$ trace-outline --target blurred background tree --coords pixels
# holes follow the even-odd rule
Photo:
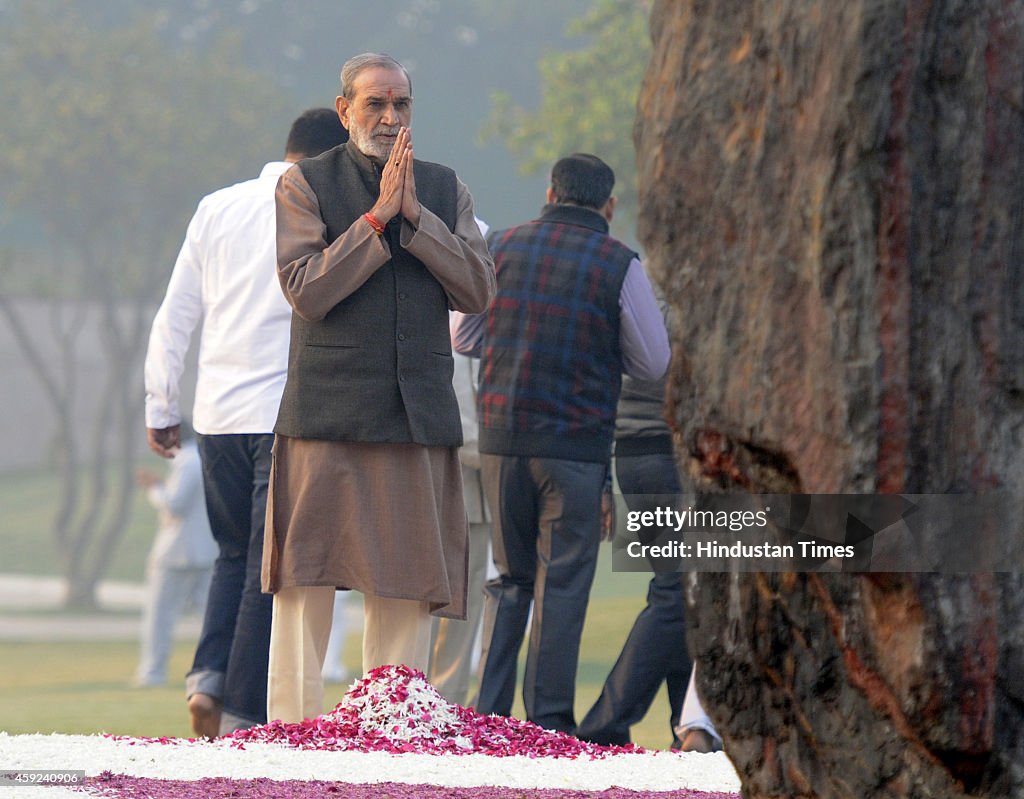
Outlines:
[[[0,270],[0,315],[44,390],[57,431],[50,445],[61,477],[53,526],[57,557],[68,584],[68,605],[94,605],[95,589],[128,522],[139,436],[142,430],[140,372],[154,302],[162,290],[191,207],[202,190],[255,172],[266,154],[281,152],[281,137],[261,122],[269,109],[280,113],[281,98],[268,81],[238,67],[237,42],[225,39],[202,55],[168,51],[145,21],[126,27],[93,30],[67,3],[40,2],[20,5],[0,51],[0,73],[18,78],[0,84],[0,103],[6,112],[0,131],[0,168],[5,176],[3,202],[28,227],[28,245],[9,250]],[[82,397],[79,361],[87,341],[84,326],[98,331],[94,343],[102,348],[103,373],[98,398]],[[93,410],[83,421],[82,403]]]
[[[245,0],[227,5],[201,0],[170,4],[157,0],[0,0],[0,103],[0,162],[5,178],[0,188],[0,359],[13,377],[0,426],[8,451],[0,455],[0,494],[8,476],[34,469],[51,485],[52,506],[38,509],[39,521],[0,519],[0,542],[37,538],[51,523],[61,572],[68,578],[70,604],[93,604],[96,586],[114,557],[131,508],[133,464],[144,453],[141,364],[150,324],[192,211],[205,193],[256,174],[264,162],[280,156],[290,120],[306,107],[333,105],[342,61],[367,49],[389,52],[408,66],[414,81],[417,156],[451,165],[472,189],[478,215],[496,228],[533,218],[543,202],[544,166],[569,151],[592,149],[613,163],[624,203],[618,230],[626,238],[633,232],[627,218],[633,195],[631,134],[636,88],[649,45],[642,21],[646,3],[599,0],[521,0],[379,0],[371,14],[328,0],[310,0],[298,7],[280,0]],[[540,110],[535,150],[515,156],[497,135],[481,142],[480,130],[498,117],[492,92]],[[33,571],[39,568],[5,556],[4,570]]]
[[[153,22],[159,39],[170,49],[204,52],[228,34],[239,41],[241,65],[273,77],[273,84],[293,106],[280,119],[264,111],[263,124],[287,126],[303,107],[333,105],[339,86],[339,69],[346,58],[364,51],[383,51],[397,57],[413,76],[415,98],[413,124],[417,157],[451,165],[472,190],[478,215],[493,225],[512,225],[535,213],[543,197],[544,175],[518,173],[516,160],[500,141],[481,142],[478,134],[491,109],[490,95],[493,90],[505,91],[524,104],[539,102],[542,80],[536,65],[543,53],[579,47],[579,37],[565,33],[568,22],[594,6],[594,0],[521,0],[515,4],[498,0],[378,0],[370,10],[331,0],[308,0],[300,5],[280,0],[241,0],[227,4],[207,0],[167,3],[162,0],[104,0],[103,4],[78,0],[71,4],[96,25],[106,27],[144,15]]]
[[[585,13],[569,22],[566,35],[577,41],[583,40],[582,48],[567,52],[549,51],[539,62],[543,95],[539,107],[532,111],[519,104],[509,91],[493,92],[493,106],[484,131],[484,138],[497,137],[520,159],[520,170],[528,175],[548,170],[559,157],[575,152],[590,152],[604,159],[615,171],[618,202],[613,228],[618,236],[634,243],[637,202],[636,160],[633,142],[633,125],[638,94],[651,51],[647,22],[651,4],[645,0],[597,0]]]

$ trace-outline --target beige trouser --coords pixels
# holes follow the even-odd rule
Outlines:
[[[329,586],[287,587],[274,594],[269,659],[268,690],[268,721],[297,722],[320,715],[323,711],[323,687],[322,670],[331,628],[335,589]],[[366,595],[364,602],[363,673],[380,665],[403,664],[425,671],[429,660],[431,622],[428,603],[413,600],[393,599]]]

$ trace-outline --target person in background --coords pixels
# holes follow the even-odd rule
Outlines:
[[[463,494],[469,526],[469,557],[467,611],[467,620],[435,619],[433,623],[431,654],[428,681],[449,701],[465,706],[469,700],[470,681],[479,651],[479,636],[482,618],[484,584],[489,560],[491,528],[490,517],[481,476],[476,405],[480,361],[454,352],[454,385],[459,406],[464,442],[459,451],[463,483]],[[486,234],[486,224],[478,220],[482,234]]]
[[[204,197],[192,219],[151,332],[145,365],[147,439],[152,451],[172,459],[180,442],[179,390],[185,358],[193,332],[202,323],[193,423],[197,433],[210,526],[219,548],[201,634],[185,689],[194,732],[209,738],[265,722],[271,602],[260,590],[260,569],[274,422],[284,386],[289,342],[290,309],[276,280],[276,235],[274,193],[279,176],[294,163],[343,142],[347,136],[332,109],[310,109],[295,120],[289,133],[283,160],[267,163],[257,178],[227,187]]]
[[[702,707],[696,688],[696,665],[691,674],[682,709],[675,728],[675,735],[680,742],[679,749],[686,752],[711,753],[721,751],[723,747],[723,742],[714,725]]]
[[[200,461],[194,437],[183,431],[181,447],[170,464],[166,479],[141,467],[136,474],[137,483],[146,491],[148,500],[158,512],[159,520],[157,534],[148,557],[146,573],[147,592],[143,615],[140,659],[134,683],[140,687],[163,686],[167,680],[167,663],[171,652],[175,625],[182,612],[191,608],[202,614],[205,608],[217,547],[211,532],[206,510]]]
[[[658,564],[651,562],[655,573],[649,584],[646,605],[636,619],[619,656],[604,684],[601,693],[575,732],[578,738],[604,745],[624,745],[630,743],[630,727],[644,718],[662,683],[666,684],[670,706],[669,725],[671,731],[679,716],[691,670],[691,662],[686,649],[686,627],[682,575],[676,571],[658,571]],[[627,376],[623,380],[616,420],[615,445],[615,467],[619,488],[630,511],[641,512],[675,504],[681,489],[670,430],[664,418],[665,380],[648,381],[636,380]],[[673,747],[678,748],[679,740],[672,740]]]
[[[608,234],[615,204],[613,170],[595,155],[577,153],[561,159],[553,166],[546,204],[539,219],[492,235],[489,242],[497,270],[497,296],[485,314],[458,319],[453,336],[456,351],[469,355],[482,354],[479,394],[479,446],[487,499],[493,514],[493,559],[499,575],[487,583],[478,712],[510,715],[516,684],[516,661],[532,605],[533,612],[523,689],[527,719],[549,730],[575,731],[574,702],[579,646],[602,533],[615,415],[623,372],[649,381],[663,376],[670,356],[667,335],[651,286],[636,253]]]
[[[351,680],[353,676],[344,663],[344,652],[349,626],[346,610],[350,592],[339,590],[335,592],[332,615],[332,621],[322,669],[322,676],[325,683],[345,683]]]
[[[468,533],[458,454],[462,434],[454,388],[448,310],[482,311],[494,296],[494,266],[477,225],[470,192],[449,167],[414,159],[410,127],[413,99],[412,82],[404,66],[386,54],[366,53],[345,62],[336,109],[351,138],[347,144],[296,165],[282,176],[277,189],[278,275],[293,310],[287,380],[277,420],[263,565],[263,589],[274,595],[267,715],[290,723],[320,714],[323,700],[322,670],[336,588],[358,589],[364,596],[363,670],[399,664],[428,671],[432,614],[465,619]]]

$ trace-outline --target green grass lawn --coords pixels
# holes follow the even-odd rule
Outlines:
[[[176,646],[168,672],[175,677],[167,687],[139,689],[130,686],[138,655],[138,645],[131,642],[105,642],[25,643],[4,641],[0,643],[0,729],[10,733],[108,733],[138,736],[187,736],[191,734],[183,696],[183,677],[191,662],[193,646],[183,642]],[[577,719],[581,719],[596,698],[636,616],[643,605],[649,574],[611,572],[610,545],[603,543],[581,648],[576,707]],[[57,572],[49,528],[54,511],[54,476],[38,472],[0,475],[0,571],[51,576]],[[107,578],[140,581],[156,522],[155,515],[140,493],[136,498],[132,522],[112,562]],[[645,746],[664,749],[670,741],[667,700],[663,688],[646,719],[633,728],[633,740]],[[346,664],[351,672],[358,672],[360,645],[357,633],[352,635],[346,649]],[[340,700],[346,686],[328,685],[325,705],[330,708]],[[523,718],[521,699],[517,696],[514,714]]]
[[[138,645],[132,642],[91,642],[38,643],[0,642],[0,729],[10,733],[107,733],[137,736],[191,736],[183,695],[185,674],[191,662],[193,646],[183,641],[175,647],[168,673],[175,675],[167,687],[139,689],[130,685],[138,655]],[[576,707],[580,719],[598,695],[603,682],[642,603],[642,589],[633,596],[594,596],[589,610],[581,652]],[[645,747],[666,748],[669,742],[667,699],[663,688],[646,719],[633,728],[633,739]],[[360,647],[359,634],[350,635],[344,654],[350,672],[357,672]],[[644,576],[602,573],[599,581],[613,583],[600,593],[625,588],[619,578]],[[346,685],[327,685],[325,707],[331,707],[342,698]],[[521,701],[518,697],[513,715],[523,717]]]
[[[58,510],[59,482],[55,473],[44,470],[27,470],[0,474],[0,572],[35,575],[55,575],[60,574],[53,525]],[[123,538],[116,546],[105,579],[139,581],[143,580],[145,560],[156,531],[157,515],[141,491],[136,491],[133,498],[131,517]],[[159,473],[165,466],[156,455],[141,458],[141,465]]]

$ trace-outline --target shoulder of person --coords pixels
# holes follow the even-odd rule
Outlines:
[[[208,213],[216,213],[237,203],[249,199],[254,193],[261,192],[262,182],[258,176],[226,186],[207,195],[202,199],[199,205],[199,210]]]

